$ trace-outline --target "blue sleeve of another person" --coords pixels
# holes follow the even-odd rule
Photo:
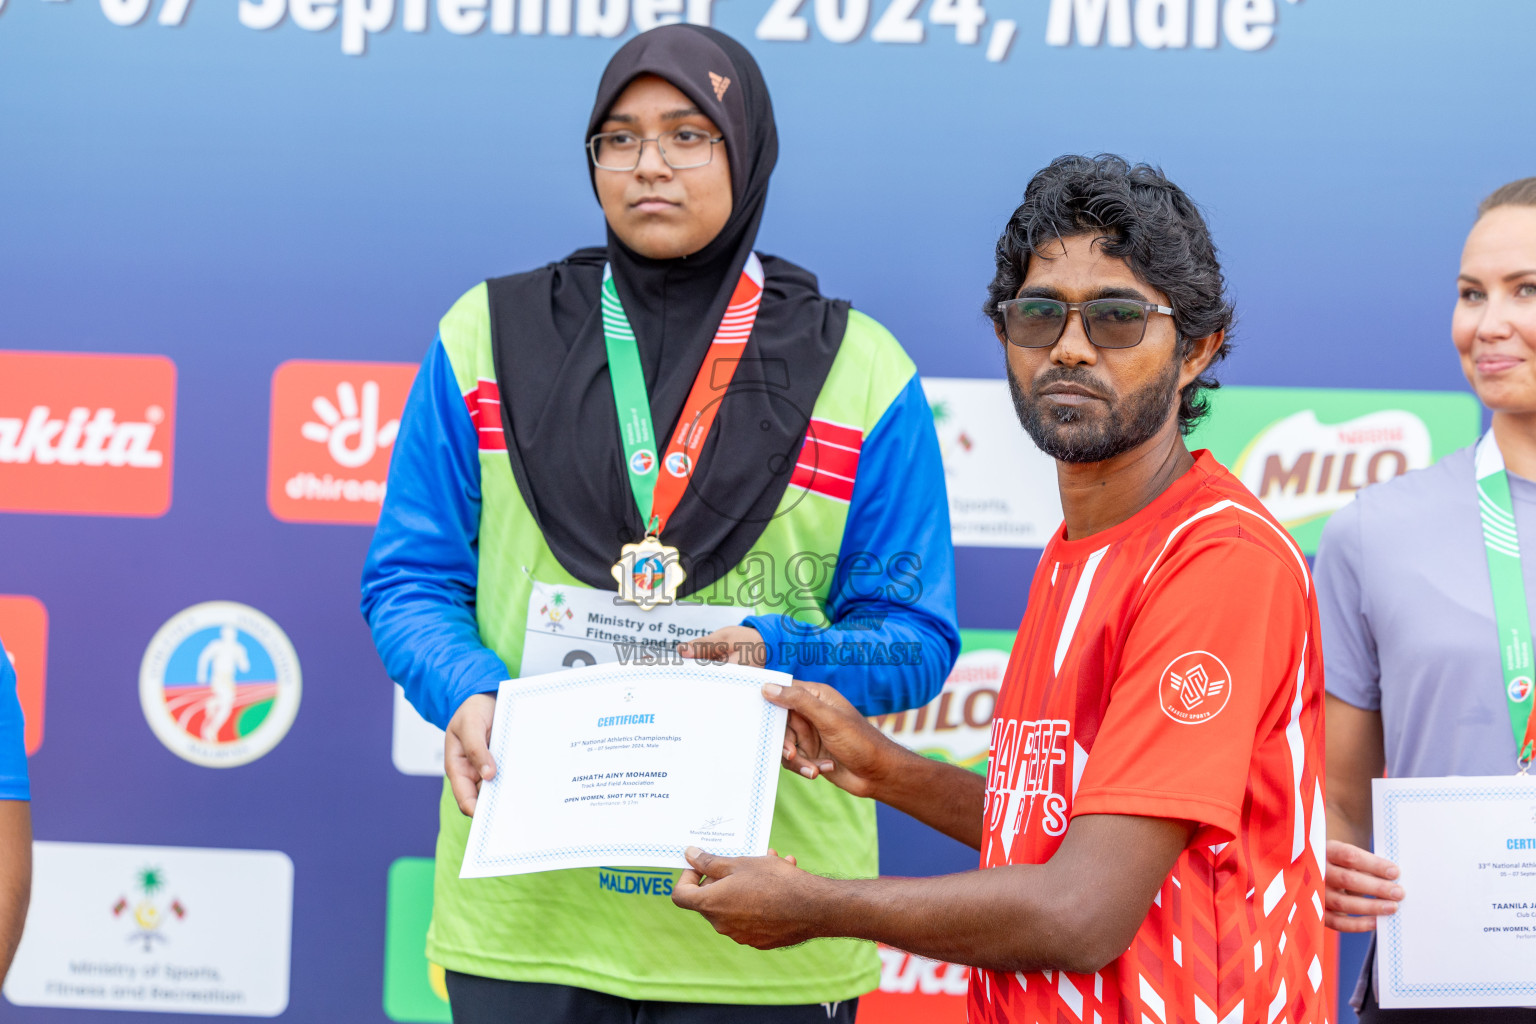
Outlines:
[[[0,645],[0,800],[30,801],[30,789],[24,735],[24,722],[17,692],[17,678],[2,645]]]
[[[931,412],[916,374],[880,418],[862,445],[854,490],[826,606],[831,628],[808,633],[783,615],[752,616],[744,622],[762,634],[768,649],[767,668],[833,686],[865,715],[885,714],[924,705],[938,695],[961,647],[956,612],[954,558],[943,467]]]

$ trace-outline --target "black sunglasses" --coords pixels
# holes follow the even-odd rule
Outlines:
[[[1154,303],[1122,298],[1107,298],[1071,303],[1045,298],[1027,297],[998,302],[996,309],[1003,317],[1005,335],[1009,343],[1025,348],[1050,348],[1064,334],[1071,310],[1078,310],[1088,339],[1096,348],[1121,349],[1135,347],[1143,340],[1148,321],[1153,313],[1173,316],[1173,308]]]

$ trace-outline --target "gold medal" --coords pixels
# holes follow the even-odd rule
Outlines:
[[[676,601],[678,589],[687,575],[680,562],[680,553],[677,548],[663,544],[651,533],[640,542],[623,545],[620,558],[611,569],[618,586],[618,602],[638,605],[642,610],[648,611],[658,605],[672,604]]]

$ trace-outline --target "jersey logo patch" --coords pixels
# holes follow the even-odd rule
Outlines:
[[[1163,671],[1158,693],[1160,706],[1168,717],[1182,724],[1198,724],[1213,718],[1225,708],[1230,696],[1232,677],[1218,657],[1206,651],[1193,651],[1175,658]]]

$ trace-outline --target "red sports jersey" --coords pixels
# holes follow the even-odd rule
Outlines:
[[[1087,1022],[1091,1024],[1324,1024],[1322,901],[1325,819],[1321,769],[1323,680],[1316,603],[1307,564],[1296,546],[1245,487],[1207,452],[1200,451],[1194,466],[1148,507],[1115,528],[1072,542],[1059,531],[1042,555],[996,708],[987,778],[982,867],[1045,863],[1056,851],[1073,815],[1115,814],[1187,819],[1201,825],[1161,888],[1129,949],[1096,974],[972,972],[968,1018],[973,1022]]]

